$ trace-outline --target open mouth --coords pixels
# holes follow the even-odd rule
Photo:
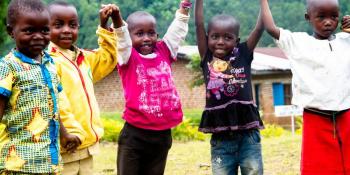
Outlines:
[[[153,45],[149,44],[143,44],[140,48],[140,49],[143,53],[147,53],[147,54],[151,53],[153,49]]]
[[[72,38],[64,37],[66,38],[60,38],[61,41],[70,42],[72,41]]]
[[[37,47],[45,47],[45,44],[43,43],[34,43],[30,45],[32,46],[30,47],[34,47],[32,48]]]

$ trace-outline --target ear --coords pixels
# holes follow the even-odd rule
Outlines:
[[[238,45],[240,41],[240,38],[237,38],[236,41],[237,46]]]
[[[310,17],[308,13],[305,13],[304,17],[306,21],[310,22]]]
[[[159,38],[159,34],[157,32],[157,40]]]
[[[9,36],[11,36],[11,38],[14,38],[13,33],[13,27],[8,24],[7,23],[6,29]]]

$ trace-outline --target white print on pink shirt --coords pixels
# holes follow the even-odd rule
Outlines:
[[[171,74],[171,69],[169,64],[163,61],[162,60],[157,67],[145,68],[145,66],[141,64],[138,65],[136,69],[137,77],[137,83],[141,88],[141,92],[139,98],[139,109],[151,115],[159,117],[163,117],[163,112],[161,111],[176,109],[180,107],[180,100],[176,93],[175,88]]]

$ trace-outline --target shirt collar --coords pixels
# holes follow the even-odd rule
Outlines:
[[[27,56],[15,49],[13,49],[12,52],[14,55],[16,57],[22,61],[22,62],[30,64],[41,64],[41,63],[34,59]],[[49,62],[53,63],[53,61],[49,54],[45,51],[43,51],[42,54],[42,64],[45,64]]]

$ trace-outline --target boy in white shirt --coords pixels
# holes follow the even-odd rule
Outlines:
[[[300,106],[304,108],[303,119],[303,132],[301,166],[301,175],[327,175],[350,174],[350,109],[350,84],[346,82],[350,81],[350,35],[347,33],[341,33],[333,34],[337,27],[339,22],[339,5],[338,0],[307,0],[307,11],[304,18],[310,23],[313,29],[313,34],[310,35],[304,32],[292,32],[275,26],[268,4],[268,0],[261,0],[262,16],[264,25],[268,33],[276,39],[276,43],[285,53],[291,62],[291,66],[293,75],[293,96],[292,103]]]

